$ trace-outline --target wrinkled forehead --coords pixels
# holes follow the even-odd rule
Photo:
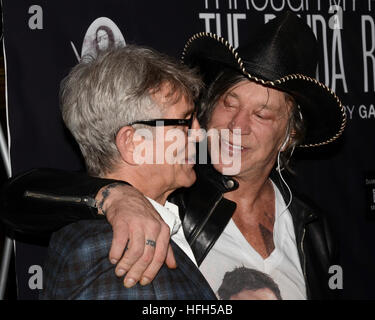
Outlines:
[[[281,112],[281,113],[290,111],[294,103],[293,97],[289,94],[283,91],[273,88],[259,84],[249,80],[244,80],[234,85],[227,90],[220,98],[222,100],[233,103],[238,103],[239,106],[243,106],[250,103],[256,106],[277,112]]]

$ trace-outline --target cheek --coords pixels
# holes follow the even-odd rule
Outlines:
[[[263,152],[269,154],[277,153],[284,139],[283,133],[279,130],[272,128],[262,127],[264,128],[258,128],[258,130],[253,129],[254,136],[258,145],[257,148]]]
[[[220,107],[215,108],[215,109],[212,114],[207,127],[209,129],[215,128],[226,127],[226,126],[230,120],[230,117],[228,113],[226,112],[219,106]]]
[[[263,141],[266,145],[273,144],[280,139],[280,129],[275,128],[272,124],[264,124],[256,123],[254,122],[252,126],[252,131],[254,135],[259,141]]]

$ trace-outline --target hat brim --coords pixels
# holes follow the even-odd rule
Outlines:
[[[335,141],[342,133],[346,124],[346,112],[340,100],[335,93],[322,83],[315,79],[301,74],[285,75],[276,74],[271,65],[269,69],[261,68],[258,66],[249,64],[242,60],[240,53],[236,50],[224,39],[214,34],[203,32],[195,35],[188,40],[185,46],[182,57],[182,61],[191,67],[198,67],[202,76],[203,80],[207,85],[212,82],[223,68],[231,68],[241,73],[250,80],[254,81],[265,86],[271,87],[288,93],[293,96],[300,108],[303,118],[306,131],[305,136],[299,147],[312,147],[324,145]]]

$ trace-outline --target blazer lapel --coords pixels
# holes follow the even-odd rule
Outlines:
[[[182,273],[184,273],[191,283],[193,283],[200,292],[204,295],[205,299],[213,300],[212,299],[216,300],[217,299],[215,295],[207,281],[194,263],[190,259],[182,250],[178,245],[171,241],[171,243],[176,260],[178,267]]]

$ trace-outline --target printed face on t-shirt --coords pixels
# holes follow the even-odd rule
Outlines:
[[[262,289],[254,290],[244,290],[230,297],[230,300],[278,300],[278,299],[271,289],[267,288],[260,288]]]

